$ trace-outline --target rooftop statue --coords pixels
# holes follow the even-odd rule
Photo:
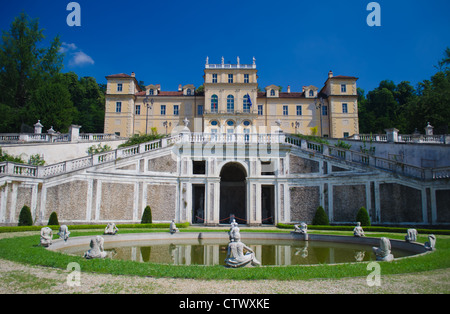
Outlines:
[[[103,237],[99,236],[95,236],[97,237],[91,239],[90,243],[90,247],[91,249],[86,252],[85,251],[84,258],[89,259],[100,258],[104,258],[108,255],[107,254],[104,250],[104,241]]]
[[[40,245],[44,247],[47,247],[51,245],[52,244],[53,232],[51,228],[47,227],[43,227],[41,230],[40,237]]]

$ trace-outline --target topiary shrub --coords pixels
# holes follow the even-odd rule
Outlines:
[[[356,216],[356,222],[360,222],[361,224],[361,226],[371,226],[370,218],[368,213],[366,209],[363,207],[361,207],[358,212]]]
[[[150,206],[146,206],[143,213],[141,221],[141,224],[151,224],[152,222],[152,215]]]
[[[60,224],[59,223],[58,219],[57,214],[56,212],[52,212],[49,218],[48,223],[47,225],[51,226],[55,226]]]
[[[19,215],[19,219],[18,226],[32,226],[33,222],[33,221],[30,208],[28,206],[24,205],[21,210]]]
[[[329,220],[327,215],[323,207],[321,206],[319,206],[316,211],[314,218],[312,222],[313,225],[329,225]]]

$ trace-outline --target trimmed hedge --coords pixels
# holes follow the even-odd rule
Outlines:
[[[48,225],[57,226],[59,226],[59,223],[58,219],[57,214],[56,212],[52,212],[50,216],[48,221]]]
[[[21,210],[19,215],[19,219],[18,226],[32,226],[33,222],[30,208],[26,205],[24,205]]]
[[[139,229],[148,228],[150,229],[155,228],[167,229],[170,227],[170,223],[156,223],[152,224],[120,224],[116,226],[119,228],[134,228]],[[13,232],[38,231],[45,226],[23,226],[17,227],[11,226],[13,227],[0,227],[0,233]],[[98,229],[104,229],[106,226],[106,224],[99,225],[68,225],[69,230],[77,230]],[[176,228],[186,228],[190,225],[187,221],[186,223],[178,223]],[[53,230],[59,230],[59,225],[47,225]]]
[[[373,232],[379,232],[400,233],[406,233],[410,227],[396,227],[374,226],[368,227],[363,227],[364,231]],[[345,231],[352,231],[356,226],[335,225],[337,226],[326,226],[308,225],[308,230],[322,230]],[[450,230],[434,229],[416,229],[419,234],[433,234],[446,235],[450,235]],[[277,227],[281,229],[294,229],[294,225],[288,224],[278,223]]]

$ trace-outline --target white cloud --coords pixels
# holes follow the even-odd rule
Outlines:
[[[68,63],[69,66],[72,67],[89,65],[93,65],[95,63],[93,59],[88,55],[82,51],[73,43],[69,43],[63,42],[59,50],[61,53],[65,53],[70,59]]]
[[[80,51],[73,53],[73,58],[70,60],[69,65],[74,66],[82,66],[91,64],[92,65],[95,63],[93,59],[88,55],[81,51]]]

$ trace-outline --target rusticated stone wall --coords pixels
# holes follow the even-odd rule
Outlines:
[[[422,196],[421,191],[407,186],[393,183],[380,184],[380,213],[382,222],[390,222],[394,223],[409,222],[416,222],[418,223],[423,221],[422,206]]]
[[[162,172],[176,172],[177,170],[177,162],[173,159],[171,155],[167,155],[165,156],[156,158],[148,160],[148,169],[149,171]]]
[[[87,197],[87,181],[80,181],[76,180],[49,187],[46,189],[46,203],[42,218],[46,222],[48,221],[50,214],[54,211],[56,212],[60,221],[81,220],[85,219],[86,215]]]
[[[302,158],[291,154],[289,160],[290,173],[293,174],[298,174],[315,173],[319,172],[319,162],[308,159]]]
[[[133,216],[134,202],[135,197],[134,196],[135,191],[134,184],[114,183],[102,182],[101,192],[102,190],[100,209],[100,220],[132,220]]]
[[[23,206],[25,205],[31,208],[32,196],[32,188],[24,187],[20,187],[20,185],[17,189],[17,197],[14,214],[15,217],[7,217],[11,220],[14,221],[18,221],[19,219],[20,212]]]
[[[291,221],[304,221],[308,223],[311,223],[314,217],[316,211],[320,204],[320,188],[317,186],[310,187],[290,187],[290,203],[291,209],[290,213],[291,217]]]
[[[366,207],[366,185],[334,185],[333,188],[333,221],[338,222],[354,222],[358,211],[361,207]]]
[[[176,197],[176,185],[167,185],[147,184],[147,196],[146,205],[150,205],[152,212],[152,220],[161,220],[166,221],[170,220],[175,219]]]
[[[437,222],[440,223],[449,223],[450,221],[450,190],[436,190],[436,194],[437,216]]]

